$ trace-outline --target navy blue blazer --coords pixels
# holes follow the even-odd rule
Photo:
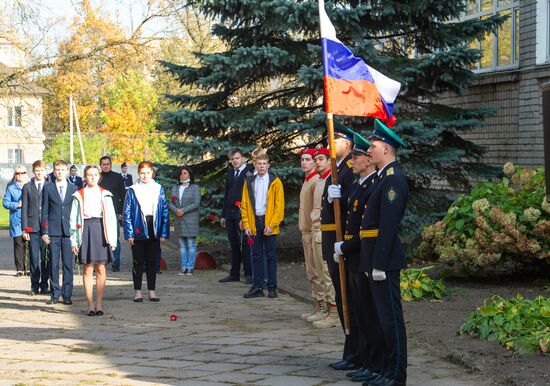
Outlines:
[[[83,180],[81,177],[77,176],[70,176],[67,178],[70,183],[74,184],[77,188],[77,189],[81,189],[83,186]]]
[[[42,191],[42,201],[41,230],[43,235],[70,237],[70,226],[69,222],[72,203],[72,196],[77,190],[76,186],[70,183],[67,183],[67,190],[65,193],[64,201],[62,202],[55,182],[45,185]]]
[[[30,182],[26,183],[23,187],[22,192],[22,204],[21,211],[22,228],[24,232],[27,228],[31,228],[30,233],[40,233],[40,227],[42,207],[42,194],[38,192],[38,190],[35,184],[35,178],[32,178]],[[45,179],[42,183],[42,191],[49,182]]]
[[[361,272],[372,272],[373,268],[383,271],[392,271],[406,268],[407,264],[406,257],[399,236],[400,223],[404,215],[409,194],[408,182],[398,162],[394,161],[383,169],[375,188],[368,198],[364,211],[360,234],[365,235],[361,239],[361,258],[359,268]]]

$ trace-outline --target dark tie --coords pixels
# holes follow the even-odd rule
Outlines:
[[[235,179],[238,179],[239,174],[239,170],[237,169],[235,172]]]
[[[37,185],[38,192],[40,195],[42,187],[42,183],[39,182]]]
[[[64,201],[64,187],[65,186],[61,185],[59,187],[59,192],[61,200],[62,201]]]

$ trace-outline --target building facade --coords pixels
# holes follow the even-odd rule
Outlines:
[[[493,165],[501,165],[509,161],[528,167],[538,167],[544,165],[543,140],[542,99],[541,85],[550,81],[550,0],[467,0],[467,9],[464,19],[473,18],[481,18],[496,14],[509,16],[496,35],[491,33],[482,41],[477,43],[482,52],[482,57],[474,70],[478,74],[476,82],[467,89],[463,95],[443,95],[443,102],[450,105],[468,108],[497,108],[495,116],[486,118],[484,127],[468,133],[465,137],[485,147],[487,152],[482,162]]]
[[[42,118],[43,114],[42,105],[42,98],[48,91],[29,82],[25,82],[20,79],[15,82],[9,82],[6,86],[4,83],[0,89],[0,164],[14,165],[22,163],[30,163],[42,158],[45,138],[43,131]],[[25,65],[24,52],[13,43],[6,40],[0,40],[0,78],[21,68]]]

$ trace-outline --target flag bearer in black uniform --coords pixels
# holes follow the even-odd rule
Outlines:
[[[372,325],[371,315],[366,310],[373,309],[373,305],[367,277],[359,269],[361,243],[359,233],[365,205],[368,198],[376,186],[377,176],[376,170],[369,153],[370,142],[360,135],[355,133],[354,140],[354,147],[352,153],[352,171],[358,178],[353,185],[348,199],[346,223],[344,241],[334,243],[334,257],[337,262],[340,255],[344,255],[346,266],[349,272],[350,303],[353,311],[351,315],[355,318],[353,325],[359,325],[358,333],[363,343],[360,359],[361,369],[348,374],[354,382],[364,381],[370,378],[374,372],[381,372],[380,354],[372,352],[372,340],[376,341],[377,337],[372,335],[378,328],[377,324]]]
[[[366,381],[363,385],[376,386],[400,386],[406,384],[407,350],[406,334],[400,296],[400,270],[406,268],[406,258],[398,234],[400,222],[405,212],[409,191],[406,177],[397,160],[397,149],[406,144],[395,133],[379,121],[375,119],[375,129],[372,135],[368,137],[371,142],[370,152],[374,163],[379,170],[378,175],[379,180],[369,198],[366,205],[360,231],[361,245],[361,257],[359,270],[367,274],[375,311],[370,313],[373,317],[377,317],[380,329],[381,340],[373,343],[373,351],[383,355],[383,363],[380,375]]]
[[[323,258],[327,263],[329,272],[335,291],[336,304],[342,327],[343,323],[342,301],[338,267],[333,258],[336,239],[336,229],[333,202],[334,198],[340,198],[342,227],[344,230],[347,211],[348,198],[354,179],[353,172],[351,168],[351,152],[353,145],[353,131],[335,122],[335,147],[338,175],[338,185],[331,185],[331,177],[327,178],[322,200],[321,222]],[[355,336],[359,328],[350,324],[350,334],[345,337],[344,349],[342,359],[330,365],[334,370],[353,370],[360,367],[360,346],[359,337]],[[314,322],[313,326],[324,322],[321,320]],[[350,321],[354,320],[350,316]]]

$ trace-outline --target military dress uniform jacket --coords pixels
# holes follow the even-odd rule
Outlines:
[[[377,173],[373,173],[372,175],[368,176],[362,184],[359,184],[359,180],[355,181],[352,187],[352,191],[348,200],[348,209],[345,228],[344,241],[341,247],[343,253],[347,264],[351,272],[359,272],[361,242],[359,234],[364,209],[366,202],[376,186],[377,177]]]
[[[341,213],[342,229],[345,229],[345,220],[347,212],[347,203],[351,188],[355,177],[351,168],[351,153],[341,161],[337,169],[338,177],[338,183],[341,187],[341,194],[340,203]],[[322,199],[321,222],[321,230],[324,232],[335,232],[336,228],[335,224],[334,207],[333,203],[328,203],[328,187],[333,183],[330,175],[326,180]]]
[[[398,233],[400,223],[404,215],[409,194],[408,184],[405,175],[396,160],[387,165],[380,174],[378,183],[369,197],[364,212],[360,230],[361,246],[361,256],[359,268],[361,272],[372,272],[373,268],[383,271],[390,271],[404,269],[407,265],[405,254]]]

